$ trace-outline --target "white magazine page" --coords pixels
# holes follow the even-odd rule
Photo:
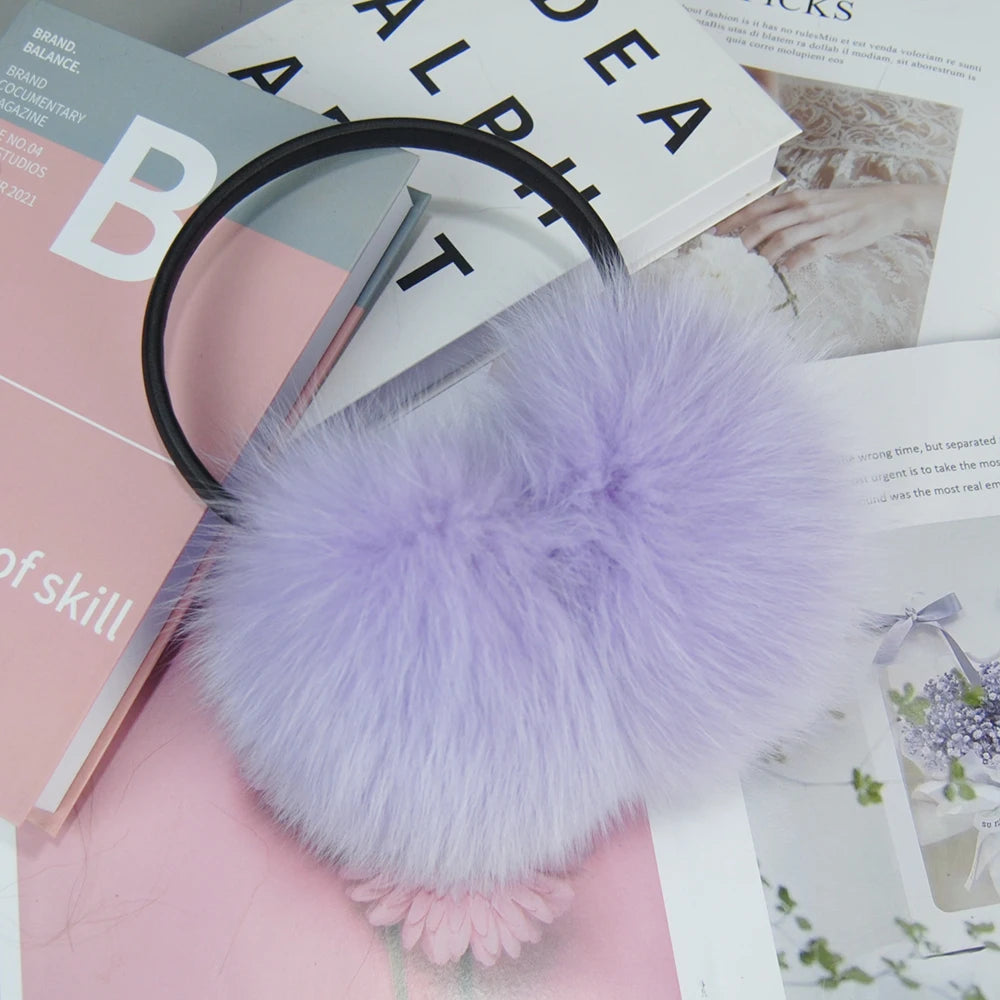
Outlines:
[[[651,813],[649,817],[682,1000],[731,1000],[740,996],[757,1000],[781,1000],[784,993],[746,812],[742,802],[738,779],[734,774],[730,784],[719,787],[709,801],[700,803],[698,808],[678,814]]]
[[[777,165],[789,177],[777,195],[799,195],[799,204],[762,199],[755,214],[739,213],[733,227],[719,226],[717,234],[740,237],[779,265],[769,288],[757,290],[800,314],[802,334],[836,355],[995,335],[1000,303],[995,277],[1000,269],[1000,201],[990,193],[1000,167],[1000,147],[995,130],[999,91],[995,46],[1000,33],[1000,8],[984,0],[841,0],[688,0],[685,6],[739,62],[748,67],[804,131],[780,151]],[[735,248],[711,243],[707,252],[741,285],[754,282],[754,262],[741,259]]]
[[[995,554],[1000,550],[1000,430],[995,401],[1000,377],[1000,341],[977,341],[841,359],[813,365],[808,374],[820,391],[838,400],[849,426],[844,451],[872,518],[871,559],[857,598],[866,624],[853,639],[858,675],[855,696],[834,707],[805,744],[780,747],[744,781],[745,798],[789,999],[929,997],[962,1000],[993,999],[1000,974],[1000,771],[990,764],[1000,736],[1000,580]]]
[[[17,872],[16,837],[14,827],[0,819],[0,1000],[22,1000],[19,904]]]

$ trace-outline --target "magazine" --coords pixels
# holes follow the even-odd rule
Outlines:
[[[685,6],[787,111],[803,132],[780,150],[777,165],[788,178],[773,197],[766,197],[722,225],[692,249],[718,262],[741,292],[796,312],[800,334],[829,356],[996,335],[995,276],[1000,265],[1000,249],[994,236],[1000,224],[1000,203],[988,193],[1000,166],[1000,147],[994,139],[998,86],[994,41],[1000,31],[1000,12],[985,0],[954,4],[862,0],[795,2],[761,0],[688,0]],[[768,282],[753,274],[761,264],[774,265]],[[748,260],[754,248],[764,257]]]
[[[186,214],[225,176],[271,145],[326,124],[323,119],[43,2],[26,5],[0,40],[0,285],[4,323],[0,357],[0,461],[7,473],[0,504],[0,628],[5,640],[0,677],[0,817],[18,824],[29,817],[57,830],[168,638],[167,622],[197,562],[204,507],[177,473],[161,445],[143,391],[139,344],[146,301],[158,264]],[[169,377],[180,421],[216,475],[224,474],[274,398],[295,398],[321,361],[414,204],[406,186],[417,158],[402,150],[387,150],[300,172],[251,197],[214,229],[180,282],[167,338]],[[315,199],[356,219],[351,229],[331,228],[313,209]]]
[[[389,115],[432,117],[469,124],[517,142],[556,167],[591,202],[607,224],[632,269],[654,259],[773,185],[774,151],[797,129],[673,0],[564,3],[469,4],[466,0],[438,0],[434,4],[295,0],[192,54],[192,60],[340,121]],[[584,260],[584,251],[564,223],[522,184],[450,155],[422,155],[413,183],[434,197],[422,234],[317,400],[326,412],[339,409],[405,371],[404,391],[417,394],[483,359],[487,341],[474,333],[484,321]]]
[[[859,628],[850,641],[857,672],[855,689],[801,744],[779,747],[745,780],[745,797],[789,997],[871,997],[922,996],[964,1000],[992,997],[1000,976],[1000,724],[1000,592],[995,555],[1000,547],[1000,443],[995,401],[1000,369],[1000,339],[928,346],[819,363],[808,373],[818,390],[836,399],[848,424],[844,453],[873,527],[866,579],[858,586]]]

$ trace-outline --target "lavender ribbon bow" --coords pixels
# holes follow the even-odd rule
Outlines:
[[[903,614],[872,614],[871,621],[874,628],[887,631],[874,657],[874,664],[884,665],[893,661],[906,638],[916,625],[925,625],[936,629],[947,642],[967,680],[974,686],[980,686],[983,681],[967,655],[941,623],[950,620],[962,610],[962,606],[955,593],[950,593],[918,610],[907,608]]]

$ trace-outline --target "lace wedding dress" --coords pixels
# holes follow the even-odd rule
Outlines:
[[[915,345],[934,254],[933,239],[927,232],[904,232],[885,237],[860,250],[826,257],[788,273],[777,273],[757,254],[743,252],[737,238],[702,237],[682,249],[672,265],[706,270],[727,286],[725,291],[750,309],[753,303],[770,308],[785,307],[794,317],[792,335],[812,342],[810,354],[844,355]],[[802,130],[802,134],[782,147],[777,165],[787,179],[778,191],[894,183],[947,185],[961,114],[955,108],[909,97],[782,76],[777,99]]]

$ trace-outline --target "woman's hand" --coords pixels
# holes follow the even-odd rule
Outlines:
[[[739,235],[746,247],[757,251],[773,265],[792,270],[828,255],[846,253],[861,249],[888,235],[923,231],[934,239],[939,225],[946,188],[942,185],[926,185],[881,183],[849,188],[795,190],[761,198],[735,213],[715,228],[716,236]]]

